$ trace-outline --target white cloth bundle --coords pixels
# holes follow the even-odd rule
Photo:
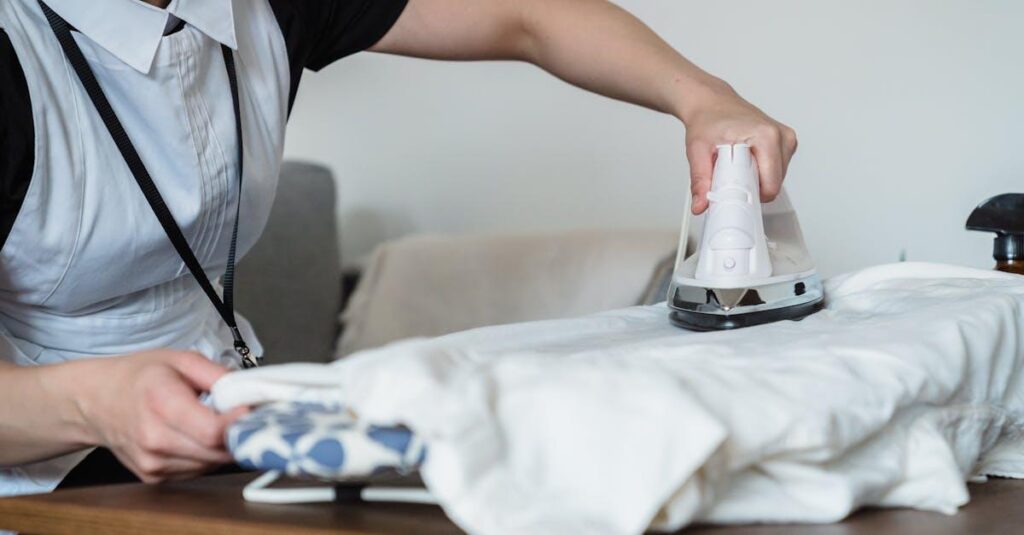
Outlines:
[[[416,340],[365,351],[332,365],[290,365],[229,374],[215,386],[213,399],[219,409],[274,400],[311,400],[344,403],[369,423],[406,425],[428,444],[428,456],[421,476],[457,524],[472,533],[639,533],[648,528],[676,529],[692,522],[836,522],[860,506],[909,507],[952,513],[969,499],[964,481],[976,475],[1024,476],[1024,277],[946,266],[907,263],[873,268],[833,279],[826,284],[827,310],[799,322],[783,322],[730,332],[694,334],[669,326],[664,305],[620,310],[582,318],[484,328],[429,340]]]

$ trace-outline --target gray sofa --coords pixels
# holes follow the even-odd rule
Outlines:
[[[331,359],[338,333],[338,316],[342,303],[342,278],[336,219],[336,195],[335,184],[330,171],[321,166],[298,162],[285,162],[282,168],[279,187],[266,229],[258,243],[237,265],[236,304],[239,311],[251,321],[264,347],[266,364],[302,361],[326,362]]]

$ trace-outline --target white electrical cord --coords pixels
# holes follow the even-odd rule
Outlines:
[[[243,492],[243,498],[247,501],[257,503],[284,504],[316,503],[331,502],[336,501],[337,493],[333,486],[287,488],[266,488],[279,478],[281,473],[277,471],[270,471],[263,474],[244,487]],[[368,486],[359,490],[359,498],[364,501],[371,502],[395,502],[437,505],[437,500],[426,489],[389,487],[372,487]]]

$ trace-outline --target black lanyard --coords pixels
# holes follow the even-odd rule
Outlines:
[[[238,328],[234,313],[233,294],[236,249],[242,189],[243,144],[238,85],[233,54],[226,45],[221,47],[229,81],[233,104],[238,148],[238,184],[239,192],[226,269],[223,278],[224,298],[220,298],[174,219],[131,141],[98,83],[92,70],[73,37],[70,25],[40,0],[41,7],[64,52],[118,148],[141,190],[172,244],[191,273],[230,329],[234,340],[234,348],[242,358],[244,367],[249,368],[257,366],[260,360],[252,355]]]

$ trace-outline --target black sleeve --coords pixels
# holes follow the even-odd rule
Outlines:
[[[381,39],[396,22],[406,6],[408,0],[269,0],[285,39],[290,65],[291,83],[290,110],[302,71],[306,68],[317,71],[339,59],[371,47]]]
[[[5,243],[23,202],[32,177],[35,150],[33,117],[28,86],[19,60],[6,32],[0,29],[0,249]]]

